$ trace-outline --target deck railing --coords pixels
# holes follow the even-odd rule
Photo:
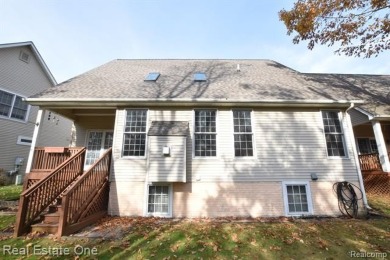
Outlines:
[[[22,192],[19,202],[19,208],[15,228],[15,235],[19,236],[28,231],[30,226],[39,215],[63,192],[65,188],[69,186],[75,179],[83,173],[83,168],[86,148],[80,150],[70,158],[61,164],[48,175],[26,190]]]
[[[365,154],[359,155],[359,159],[360,165],[362,171],[371,171],[382,170],[382,169],[378,153],[373,153],[369,154]]]
[[[76,181],[69,188],[62,196],[62,206],[60,210],[60,218],[59,223],[58,236],[68,235],[94,222],[98,219],[107,214],[109,183],[108,181],[111,164],[111,147],[101,156],[99,160],[94,163],[88,171],[87,171]]]
[[[32,166],[30,171],[49,171],[54,169],[79,151],[84,148],[82,147],[36,147],[34,153]]]

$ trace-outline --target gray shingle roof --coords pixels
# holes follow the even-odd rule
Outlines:
[[[313,91],[308,91],[304,78],[300,73],[273,61],[267,60],[114,60],[59,85],[54,89],[37,94],[34,98],[138,98],[189,98],[194,99],[201,98],[218,99],[261,100],[274,99],[291,100],[314,99],[324,99],[323,96]],[[194,82],[193,77],[194,72],[205,72],[208,78],[206,82]],[[144,78],[150,72],[157,72],[161,74],[156,82],[145,82]],[[238,63],[241,71],[236,70]]]
[[[149,129],[148,134],[150,136],[187,136],[189,133],[189,123],[186,121],[152,121],[151,126]]]
[[[303,74],[308,84],[310,90],[314,91],[323,96],[332,99],[338,98],[341,99],[347,99],[352,98],[358,100],[362,100],[366,103],[358,106],[375,116],[383,116],[385,115],[390,116],[390,75],[367,75],[345,74]],[[311,86],[311,82],[323,85],[321,89],[317,87]]]
[[[168,99],[172,100],[187,99],[195,100],[206,99],[221,101],[237,100],[245,102],[250,101],[282,100],[287,101],[320,100],[338,101],[343,100],[364,100],[369,102],[362,107],[376,114],[385,114],[390,115],[389,88],[390,76],[368,75],[311,74],[298,72],[274,61],[267,60],[171,60],[115,60],[94,69],[60,84],[56,87],[45,91],[29,98],[30,102],[38,99],[55,101],[68,100],[82,101],[86,99],[97,100],[140,99]],[[204,72],[207,76],[207,82],[194,82],[193,74],[197,72]],[[161,74],[156,82],[143,81],[149,72],[157,72]],[[236,71],[238,63],[241,71]]]

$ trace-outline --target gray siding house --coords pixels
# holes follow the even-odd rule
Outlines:
[[[357,107],[363,105],[363,98],[352,84],[333,76],[300,73],[271,60],[115,60],[26,99],[30,104],[39,106],[42,113],[49,110],[72,119],[75,127],[75,136],[72,146],[86,146],[86,166],[91,165],[107,148],[112,147],[113,158],[110,175],[109,214],[127,216],[208,217],[237,216],[252,216],[339,215],[338,202],[332,188],[334,182],[348,181],[361,188],[365,199],[362,177],[353,129],[354,121],[350,117],[362,112]],[[40,132],[39,123],[35,132]]]
[[[4,170],[8,175],[24,174],[33,138],[34,126],[38,111],[38,107],[32,106],[25,102],[25,98],[43,91],[54,87],[57,83],[38,51],[32,42],[22,42],[20,43],[0,44],[0,150],[0,168]],[[47,111],[42,122],[38,145],[43,146],[68,146],[70,143],[70,137],[72,122],[65,118],[52,112]]]

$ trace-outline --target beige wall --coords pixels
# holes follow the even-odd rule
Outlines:
[[[372,125],[371,123],[367,123],[369,124],[358,125],[360,126],[355,126],[353,129],[355,137],[356,138],[364,137],[365,138],[375,138]],[[385,121],[381,122],[379,123],[381,123],[382,131],[386,143],[387,151],[390,152],[390,123]]]
[[[233,216],[250,217],[281,216],[285,215],[284,201],[282,189],[282,182],[227,183],[195,182],[197,183],[173,183],[173,217],[220,217]],[[112,182],[110,192],[109,215],[134,216],[143,216],[146,204],[144,190],[146,184],[139,182]],[[333,186],[334,182],[318,181],[314,182],[310,181],[311,198],[313,205],[313,214],[331,216],[341,214],[338,207],[337,197],[333,190]],[[352,183],[358,186],[357,182]]]

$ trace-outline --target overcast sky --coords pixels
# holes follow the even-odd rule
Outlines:
[[[26,41],[33,41],[56,79],[61,82],[115,59],[194,58],[208,58],[229,59],[239,58],[258,59],[271,59],[302,72],[335,73],[390,74],[390,51],[377,58],[363,59],[334,55],[335,48],[316,47],[314,51],[307,50],[306,44],[294,45],[291,36],[287,36],[285,26],[278,20],[278,11],[292,6],[293,1],[256,0],[123,0],[99,1],[95,0],[0,0],[0,43],[6,43]]]

